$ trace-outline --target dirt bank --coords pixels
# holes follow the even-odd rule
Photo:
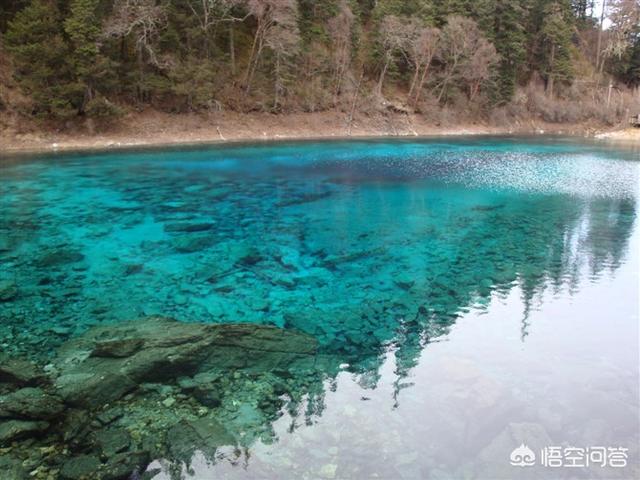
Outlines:
[[[242,114],[231,112],[217,113],[209,115],[183,114],[170,114],[153,111],[129,114],[119,122],[118,126],[105,130],[92,132],[90,126],[62,131],[48,131],[32,127],[20,127],[12,126],[0,131],[0,152],[38,151],[115,148],[119,147],[210,142],[342,137],[455,135],[488,134],[559,134],[593,136],[599,133],[597,129],[583,125],[569,125],[524,123],[503,127],[491,126],[478,123],[458,125],[436,125],[429,123],[420,115],[392,113],[387,115],[359,116],[350,124],[347,114],[340,112],[328,112],[280,115],[261,113]],[[624,134],[626,139],[639,137],[628,137],[639,131]],[[615,138],[613,132],[609,138]]]
[[[610,139],[615,140],[620,140],[629,141],[640,142],[640,128],[629,128],[625,129],[600,133],[596,135],[596,138]]]

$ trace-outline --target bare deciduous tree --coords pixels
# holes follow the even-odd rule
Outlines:
[[[491,76],[491,68],[499,59],[494,47],[484,36],[474,21],[468,18],[454,15],[448,17],[447,25],[442,29],[442,47],[440,51],[440,58],[444,65],[442,80],[438,101],[441,101],[450,83],[457,77],[469,87],[469,98],[473,99],[477,93],[481,84]]]
[[[267,40],[271,34],[272,29],[281,22],[287,22],[289,18],[293,18],[297,19],[298,12],[296,0],[249,0],[247,6],[249,14],[255,19],[257,25],[255,31],[244,81],[245,91],[245,95],[249,94],[254,75],[258,65]]]
[[[634,33],[640,29],[640,2],[637,0],[609,0],[609,19],[611,23],[610,31],[604,53],[605,58],[614,56],[621,58],[632,43]]]
[[[231,22],[242,21],[244,18],[232,16],[232,12],[234,8],[243,3],[243,0],[189,0],[188,5],[196,18],[201,29],[205,40],[205,49],[207,56],[210,56],[210,36],[214,36],[217,25],[224,22]],[[235,54],[233,45],[231,43],[230,48],[230,57],[234,60]],[[232,24],[230,27],[230,39],[233,39]]]
[[[467,83],[469,99],[474,100],[478,93],[482,84],[490,79],[493,73],[493,67],[498,63],[500,58],[496,51],[495,46],[485,38],[481,36],[474,39],[472,50],[472,54],[464,63],[461,68],[461,74],[464,82]]]
[[[329,107],[329,93],[325,88],[325,80],[331,73],[331,53],[323,41],[314,40],[307,44],[300,52],[300,73],[301,81],[297,88],[302,104],[302,108],[306,111],[312,112]]]
[[[387,15],[382,19],[379,32],[380,36],[380,42],[383,54],[384,63],[377,84],[376,90],[379,96],[382,92],[383,83],[389,67],[398,53],[404,53],[407,42],[408,34],[406,23],[400,17],[393,15]]]
[[[407,50],[407,56],[409,60],[413,65],[414,73],[407,98],[408,104],[417,105],[423,88],[427,78],[431,64],[438,50],[440,41],[440,30],[434,27],[423,26],[422,22],[414,20],[408,26],[407,31],[409,32]]]
[[[113,7],[113,13],[103,27],[103,36],[110,37],[123,38],[132,35],[135,41],[139,62],[142,63],[144,54],[146,54],[150,63],[159,67],[163,66],[156,53],[155,45],[160,32],[167,26],[167,16],[166,5],[160,4],[153,0],[116,0]]]
[[[280,108],[280,100],[282,95],[285,91],[285,80],[291,59],[299,53],[300,37],[297,23],[298,19],[297,3],[293,2],[288,7],[274,9],[273,14],[274,25],[265,33],[265,45],[273,51],[275,57],[274,68],[274,110]]]

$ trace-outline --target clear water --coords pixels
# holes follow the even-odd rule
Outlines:
[[[322,351],[341,360],[341,372],[327,371],[314,409],[287,410],[269,424],[269,434],[244,442],[244,450],[219,450],[216,460],[193,457],[192,478],[295,478],[603,478],[634,478],[640,474],[639,353],[638,345],[640,153],[633,149],[554,138],[463,138],[446,140],[295,143],[7,158],[0,162],[0,280],[13,280],[20,290],[15,300],[0,303],[1,349],[46,361],[60,344],[96,324],[115,323],[148,314],[161,314],[189,322],[254,322],[305,331],[319,339]],[[531,446],[628,447],[627,468],[511,467],[508,455],[522,442]]]

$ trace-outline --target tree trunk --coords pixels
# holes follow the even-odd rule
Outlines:
[[[274,110],[277,111],[279,103],[280,78],[280,54],[279,51],[276,55],[275,75],[274,90]]]
[[[473,101],[477,95],[479,91],[480,85],[480,83],[476,81],[477,82],[473,82],[470,86],[470,96],[468,100]]]
[[[444,81],[443,82],[438,98],[438,103],[440,103],[448,85],[449,77],[446,77]]]
[[[233,21],[229,27],[229,47],[230,59],[232,75],[235,76],[236,74],[236,62],[235,51],[234,32]]]
[[[362,68],[361,74],[358,83],[356,87],[356,92],[355,92],[348,120],[348,135],[351,136],[351,130],[356,107],[359,94],[364,75],[364,68]]]
[[[427,62],[426,62],[424,67],[423,72],[417,87],[415,94],[415,98],[413,104],[414,107],[418,104],[424,85],[426,81],[427,75],[430,68],[431,59]]]
[[[450,80],[453,76],[456,71],[459,58],[457,55],[455,58],[443,82],[442,88],[438,97],[438,103],[440,103],[446,89]]]
[[[252,81],[255,58],[257,56],[257,52],[258,42],[260,41],[259,37],[261,36],[261,26],[259,22],[252,45],[247,69],[244,80],[245,96],[249,93],[251,81]]]
[[[139,47],[137,50],[137,57],[138,75],[138,79],[137,94],[139,103],[144,103],[144,92],[142,88],[142,85],[144,81],[144,71],[142,53],[142,51]]]
[[[251,85],[257,69],[259,62],[262,50],[263,50],[263,39],[261,38],[257,49],[256,52],[249,81],[247,84],[247,88],[246,91],[247,95],[249,94]]]
[[[126,36],[123,35],[121,38],[120,47],[120,58],[123,64],[125,60],[127,55],[126,44]]]
[[[380,96],[382,93],[382,88],[385,76],[391,60],[388,56],[387,59],[381,72],[376,89],[377,92]]]
[[[601,72],[600,64],[601,60],[601,47],[602,41],[603,25],[605,14],[606,4],[606,0],[603,0],[602,9],[600,20],[600,24],[598,32],[597,40],[596,55],[596,69]]]
[[[554,88],[554,78],[555,72],[554,74],[555,54],[555,44],[553,44],[551,50],[550,64],[551,68],[547,81],[547,93],[549,97],[553,98]]]
[[[346,55],[345,54],[346,45],[341,44],[339,48],[340,53],[338,59],[339,59],[337,63],[334,78],[334,89],[333,104],[336,105],[338,100],[338,97],[342,88],[342,85],[345,73],[347,69],[347,65],[344,59]]]
[[[418,62],[417,64],[416,62],[414,75],[413,75],[409,91],[407,98],[407,104],[410,104],[417,84],[421,66]]]

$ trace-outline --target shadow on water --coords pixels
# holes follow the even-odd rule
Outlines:
[[[201,324],[252,323],[303,332],[318,343],[313,358],[289,367],[187,369],[158,381],[143,381],[134,392],[100,409],[100,414],[114,417],[96,424],[94,414],[70,424],[79,431],[87,420],[95,423],[83,436],[39,434],[76,455],[100,458],[96,469],[119,468],[127,474],[148,461],[171,478],[182,478],[192,463],[228,462],[247,469],[254,442],[275,443],[279,438],[272,424],[285,416],[291,419],[288,434],[319,421],[325,411],[327,392],[338,388],[338,376],[347,372],[362,389],[375,390],[390,356],[393,360],[393,392],[389,407],[399,408],[411,373],[430,344],[446,341],[458,318],[470,311],[489,312],[493,303],[521,291],[520,341],[527,343],[531,312],[542,308],[543,296],[572,297],[586,285],[614,276],[625,260],[635,226],[637,169],[623,160],[609,161],[610,176],[591,185],[573,181],[601,172],[598,158],[579,163],[588,153],[577,147],[524,148],[514,156],[510,142],[493,148],[453,144],[441,148],[407,145],[407,156],[399,156],[385,143],[365,159],[326,160],[327,152],[343,156],[344,146],[322,150],[305,144],[303,153],[256,147],[233,158],[159,156],[158,161],[114,158],[97,164],[78,158],[54,168],[43,162],[12,165],[0,182],[0,259],[2,266],[0,316],[4,351],[64,369],[60,352],[89,329],[155,314]],[[108,462],[126,453],[140,464]],[[578,163],[575,171],[566,171],[567,158]],[[52,463],[70,461],[60,453]]]

